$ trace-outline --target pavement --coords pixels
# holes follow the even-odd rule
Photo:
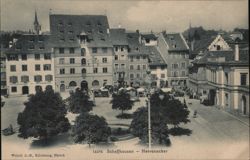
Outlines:
[[[247,117],[241,117],[239,118],[215,107],[210,107],[202,105],[198,100],[192,99],[185,97],[190,113],[189,119],[190,117],[191,122],[186,124],[182,124],[181,127],[192,130],[192,135],[174,136],[169,136],[172,143],[171,147],[154,147],[153,150],[162,149],[167,150],[167,153],[161,154],[152,154],[142,153],[142,150],[148,147],[140,144],[138,138],[117,142],[109,146],[110,149],[132,150],[137,153],[131,154],[107,154],[106,152],[107,146],[103,147],[94,145],[89,149],[87,144],[74,144],[70,138],[70,136],[62,136],[56,140],[56,142],[47,147],[34,146],[35,139],[31,138],[27,139],[22,139],[17,137],[17,133],[10,136],[5,136],[1,135],[2,141],[2,159],[25,159],[23,160],[34,159],[34,154],[64,154],[64,156],[56,159],[73,159],[107,159],[111,158],[118,159],[197,159],[249,159],[249,122]],[[18,113],[21,112],[24,108],[23,102],[27,100],[27,97],[11,97],[6,99],[6,103],[4,107],[1,108],[1,130],[12,124],[13,128],[18,128],[16,121]],[[104,116],[109,124],[115,123],[129,124],[131,120],[120,120],[114,116],[122,112],[118,110],[112,110],[110,102],[111,98],[96,98],[96,106],[93,110],[93,113],[102,116]],[[136,103],[132,110],[126,112],[131,113],[145,104],[145,98],[141,98],[141,101]],[[26,158],[13,156],[12,154],[19,154],[24,156],[24,153],[33,155],[33,157]],[[93,153],[95,149],[100,149],[105,153]],[[67,115],[72,121],[76,115],[69,114]],[[194,110],[197,110],[197,118],[192,117]],[[37,159],[51,159],[47,157],[40,157]],[[183,102],[183,98],[179,99]]]

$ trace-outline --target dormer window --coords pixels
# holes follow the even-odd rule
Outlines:
[[[68,31],[69,34],[73,34],[73,31]]]
[[[171,39],[169,40],[174,40],[174,37],[172,36],[168,37]]]
[[[88,33],[92,33],[92,31],[90,30],[88,31],[86,32]]]
[[[45,48],[43,45],[38,48],[41,50],[45,49]]]
[[[63,25],[63,22],[61,21],[59,21],[58,25],[61,26]]]
[[[39,37],[38,41],[41,42],[45,41],[44,40],[43,37],[39,36]]]
[[[30,49],[32,50],[36,47],[34,45],[30,45],[29,48]]]
[[[100,26],[102,25],[101,22],[98,21],[97,25]]]
[[[89,21],[85,24],[88,26],[92,25],[91,24],[91,22]]]
[[[99,33],[103,34],[103,31],[101,30],[99,30]]]
[[[33,42],[34,42],[34,38],[32,38],[28,41]]]
[[[68,26],[72,26],[72,22],[70,22],[69,21]]]
[[[72,42],[74,41],[74,38],[72,38],[68,39]]]
[[[101,37],[103,38],[100,38],[100,40],[105,41],[105,38]]]
[[[64,30],[62,30],[58,31],[62,34],[64,33]]]

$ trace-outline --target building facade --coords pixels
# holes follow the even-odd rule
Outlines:
[[[10,49],[6,50],[6,71],[7,73],[6,80],[8,88],[7,91],[9,95],[15,95],[34,94],[38,90],[44,90],[48,85],[54,89],[55,89],[54,66],[54,56],[52,53],[52,49],[49,42],[49,35],[27,34],[28,35],[23,35],[15,42],[13,44]]]
[[[189,54],[189,48],[182,34],[178,33],[171,34],[167,34],[164,32],[159,35],[158,40],[158,48],[162,57],[168,66],[168,72],[167,70],[168,76],[168,85],[172,87],[183,86],[187,85],[188,77]]]
[[[77,87],[88,90],[88,89],[92,89],[99,88],[107,84],[113,85],[113,56],[114,58],[113,46],[110,38],[110,34],[108,21],[106,16],[98,15],[50,15],[50,24],[51,36],[53,41],[53,45],[55,57],[55,68],[56,90],[62,92],[74,89]]]

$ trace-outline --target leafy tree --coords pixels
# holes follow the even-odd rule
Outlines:
[[[25,107],[24,111],[18,114],[18,116],[17,121],[20,126],[19,130],[19,134],[18,136],[23,138],[25,139],[29,137],[32,137],[40,139],[46,139],[57,135],[60,133],[66,132],[70,128],[70,124],[68,120],[65,116],[67,111],[66,110],[65,105],[61,97],[58,93],[55,93],[51,87],[47,87],[45,91],[42,91],[38,90],[36,94],[29,97],[28,101],[24,103]]]
[[[147,143],[148,141],[148,109],[144,107],[137,109],[133,116],[133,119],[130,126],[131,132],[133,135],[140,138],[142,142]],[[151,112],[151,134],[152,142],[155,144],[161,144],[170,145],[170,141],[168,135],[168,129],[167,125],[165,121],[163,121],[163,117],[154,112]]]
[[[116,95],[115,92],[112,96],[112,100],[109,102],[112,103],[112,109],[118,109],[122,111],[121,115],[122,114],[123,116],[123,112],[124,110],[128,110],[132,109],[132,107],[134,103],[135,102],[131,101],[130,96],[130,94],[125,91],[127,90],[123,90],[119,91]]]
[[[98,115],[91,115],[87,113],[81,113],[77,118],[76,116],[75,124],[72,129],[73,133],[74,140],[76,143],[80,143],[84,141],[85,141],[89,144],[89,148],[92,143],[94,143],[95,144],[101,142],[107,142],[109,137],[111,133],[111,130],[106,121],[105,118],[97,116]]]
[[[87,95],[87,92],[81,91],[78,87],[75,92],[70,92],[70,97],[67,99],[68,103],[68,110],[73,113],[87,112],[91,111],[93,106],[91,102],[90,104],[88,93]]]

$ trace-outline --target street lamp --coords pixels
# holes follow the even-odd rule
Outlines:
[[[148,112],[148,135],[149,143],[148,141],[149,149],[151,149],[151,113],[150,109],[151,111],[150,106],[150,81],[151,83],[150,79],[150,75],[151,71],[149,70],[146,71],[146,72],[148,76],[148,89],[147,98],[146,102],[147,100]]]

